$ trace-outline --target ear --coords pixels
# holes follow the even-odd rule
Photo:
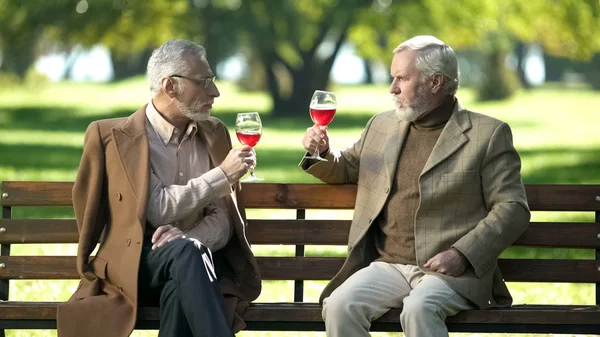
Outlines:
[[[432,76],[431,93],[435,94],[442,90],[444,83],[445,79],[443,75],[441,73],[437,73]]]
[[[176,85],[173,80],[169,77],[166,77],[161,79],[161,88],[164,93],[170,98],[174,98],[176,97],[178,93],[176,89]]]

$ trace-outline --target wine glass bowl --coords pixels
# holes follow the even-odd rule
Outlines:
[[[309,110],[312,121],[318,126],[328,126],[334,118],[337,107],[337,102],[335,93],[321,90],[316,90],[311,98]],[[328,161],[321,156],[317,145],[313,154],[305,157],[308,159],[313,159],[321,161]]]
[[[256,146],[260,139],[262,134],[262,123],[259,114],[256,112],[249,112],[245,113],[237,113],[235,128],[237,138],[241,144],[253,147]],[[243,182],[249,182],[263,180],[263,178],[259,178],[254,175],[254,167],[250,167],[250,175],[246,179],[240,180]]]

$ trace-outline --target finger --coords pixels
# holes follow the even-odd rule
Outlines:
[[[311,143],[315,143],[316,144],[320,143],[323,139],[320,135],[315,133],[316,134],[313,134],[311,138],[310,137]]]
[[[324,133],[322,128],[321,130],[321,127],[317,125],[316,124],[314,129],[313,127],[313,131],[316,136],[320,138],[326,137],[325,136],[325,131]]]
[[[164,232],[169,230],[170,229],[170,225],[164,225],[159,227],[158,227],[156,231],[154,233],[151,241],[152,243],[156,243],[159,238],[161,237]]]
[[[167,233],[163,233],[160,237],[157,238],[155,243],[153,244],[152,249],[153,250],[157,249],[158,248],[160,243],[163,239],[166,234]]]
[[[440,269],[440,265],[438,261],[434,259],[434,260],[431,261],[429,268],[434,271],[436,271]]]
[[[256,161],[255,157],[246,157],[244,160],[245,165],[246,163],[247,168],[254,168],[256,165]]]
[[[173,236],[169,233],[168,233],[164,235],[163,235],[158,243],[157,242],[157,247],[161,247],[163,246],[171,240],[169,239]]]
[[[433,258],[432,258],[428,260],[424,265],[425,268],[430,268],[432,261],[433,263]]]
[[[172,236],[178,236],[183,235],[183,233],[179,228],[175,227],[173,227],[173,229],[168,233]]]
[[[170,242],[184,237],[183,233],[178,233],[173,235],[168,239],[168,241],[166,242]]]

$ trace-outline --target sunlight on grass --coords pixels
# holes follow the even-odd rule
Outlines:
[[[61,83],[33,92],[26,88],[15,87],[0,92],[0,180],[74,181],[82,149],[84,131],[92,120],[128,116],[148,101],[150,97],[144,77],[138,77],[113,84]],[[473,91],[461,88],[457,96],[466,108],[501,119],[511,126],[515,145],[521,156],[524,183],[600,183],[600,134],[597,130],[600,120],[597,108],[600,104],[600,93],[549,87],[521,92],[508,101],[482,103],[476,101]],[[304,153],[301,143],[305,130],[312,125],[307,109],[304,115],[275,118],[270,115],[271,103],[267,95],[259,92],[243,92],[231,82],[217,82],[222,96],[216,100],[213,114],[223,120],[232,132],[236,113],[246,111],[259,111],[264,123],[263,137],[256,148],[258,160],[256,172],[267,183],[280,182],[313,183],[319,182],[301,170],[298,165]],[[332,147],[344,148],[357,140],[365,124],[374,113],[394,108],[386,86],[334,86],[338,99],[338,113],[329,128]],[[594,284],[520,283],[508,283],[516,304],[546,303],[592,304],[595,298]],[[77,285],[77,281],[35,280],[19,280],[10,282],[10,300],[61,301],[68,299]],[[509,258],[561,258],[594,259],[594,250],[510,248],[502,256]],[[12,245],[12,255],[76,255],[76,245]],[[292,301],[293,281],[266,281],[258,302]],[[14,218],[59,217],[73,217],[71,208],[18,207],[13,210]],[[594,214],[582,212],[533,212],[532,221],[590,222],[594,220]],[[346,246],[306,246],[306,256],[345,257],[347,251]],[[255,245],[253,250],[257,256],[294,256],[295,246]],[[307,210],[306,217],[310,219],[351,219],[352,211]],[[322,332],[246,332],[237,335],[242,337],[325,336]],[[248,210],[248,218],[295,218],[295,212],[288,210]],[[327,281],[307,281],[305,285],[305,301],[316,302]],[[7,333],[7,337],[55,337],[56,331],[32,330],[14,330]],[[140,337],[157,336],[157,331],[136,331],[131,336]],[[372,333],[372,336],[399,336],[395,333]],[[450,334],[454,336],[489,336],[485,334]],[[238,146],[237,137],[231,132],[233,146]]]

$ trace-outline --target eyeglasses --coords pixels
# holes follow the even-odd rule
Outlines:
[[[198,85],[202,85],[205,88],[209,88],[212,82],[213,84],[217,76],[214,76],[202,79],[196,79],[181,75],[175,74],[171,75],[170,76],[170,77],[174,77],[186,79]]]

